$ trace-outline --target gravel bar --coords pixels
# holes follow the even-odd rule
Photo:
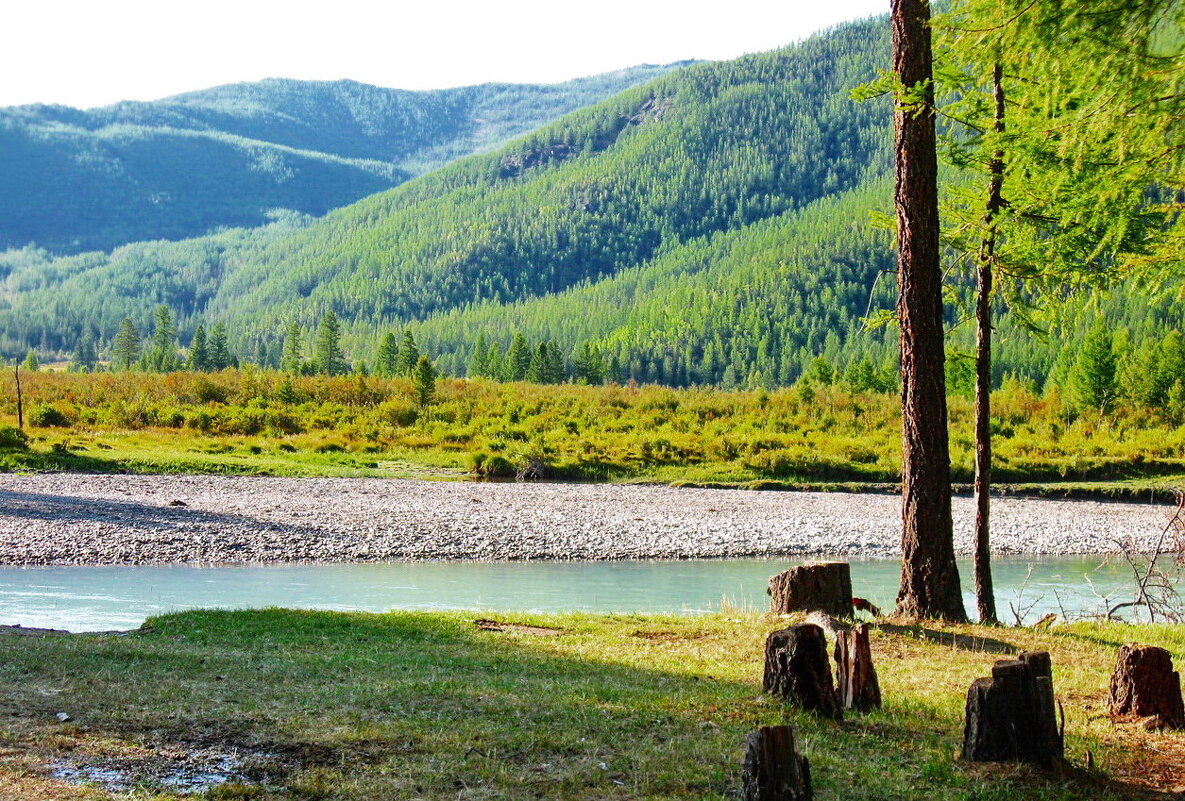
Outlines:
[[[428,560],[603,560],[815,555],[892,556],[899,554],[900,499],[892,495],[671,488],[659,486],[539,483],[532,484],[250,477],[47,474],[27,476],[0,474],[0,565],[94,565],[103,564],[345,562]],[[993,503],[993,548],[1004,554],[1072,554],[1109,552],[1119,539],[1130,538],[1143,548],[1155,541],[1166,521],[1166,507],[1146,504],[1002,498]],[[955,498],[956,548],[968,554],[973,508],[969,498]]]

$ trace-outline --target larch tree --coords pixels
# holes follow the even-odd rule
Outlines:
[[[948,149],[957,168],[978,167],[986,172],[986,198],[955,183],[950,244],[964,253],[976,253],[975,497],[974,564],[977,606],[981,621],[996,620],[990,568],[990,541],[992,304],[997,285],[1004,279],[1004,297],[1015,308],[1029,306],[1035,297],[1056,298],[1077,284],[1103,284],[1147,254],[1154,254],[1177,213],[1163,203],[1149,202],[1158,184],[1180,185],[1180,151],[1169,132],[1182,111],[1181,5],[1174,0],[1137,0],[1123,5],[1097,0],[1069,4],[1047,0],[958,0],[938,26],[946,46],[960,99],[948,115],[974,133]],[[1006,129],[1005,113],[1015,120]]]
[[[893,70],[900,87],[894,110],[898,280],[897,316],[900,328],[900,358],[903,431],[902,480],[902,573],[895,613],[904,617],[966,620],[954,554],[949,445],[947,422],[943,304],[939,241],[938,182],[930,12],[928,0],[893,0],[891,12]]]

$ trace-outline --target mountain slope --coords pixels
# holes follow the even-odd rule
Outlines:
[[[483,151],[577,109],[682,65],[648,65],[554,85],[496,84],[421,92],[386,89],[350,81],[320,82],[277,79],[218,87],[152,102],[127,102],[90,110],[38,105],[0,109],[0,248],[36,244],[55,252],[109,249],[130,241],[195,236],[219,226],[259,225],[270,208],[285,208],[318,215],[469,154]]]
[[[889,116],[886,102],[853,103],[849,89],[874,75],[888,48],[883,24],[854,23],[780,51],[679,70],[568,116],[493,153],[471,157],[334,212],[301,229],[252,243],[249,235],[227,250],[208,238],[166,245],[133,245],[87,263],[40,260],[36,254],[12,254],[0,263],[0,276],[8,272],[0,318],[9,337],[0,347],[17,350],[24,344],[69,351],[88,325],[109,338],[125,313],[146,324],[152,306],[163,302],[178,311],[184,332],[200,317],[230,322],[241,343],[276,339],[293,319],[311,325],[330,308],[345,320],[361,350],[373,346],[373,331],[485,303],[511,303],[554,294],[636,268],[692,242],[774,218],[885,175],[889,168]]]

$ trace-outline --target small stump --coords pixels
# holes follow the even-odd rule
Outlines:
[[[835,654],[837,695],[842,709],[867,712],[881,707],[882,702],[878,678],[872,659],[868,624],[861,624],[852,629],[838,632],[836,636]]]
[[[849,617],[852,613],[852,589],[849,563],[843,562],[828,562],[797,566],[772,577],[769,581],[768,592],[771,597],[771,613],[784,614],[801,611],[819,611],[838,617]]]
[[[1030,762],[1052,769],[1064,759],[1064,742],[1057,725],[1050,659],[1047,652],[1025,652],[1018,659],[997,661],[993,667],[991,677],[976,679],[968,691],[962,756],[965,760],[981,762],[1010,761]]]
[[[787,700],[805,710],[838,720],[842,718],[842,711],[837,698],[830,669],[825,636],[822,628],[813,624],[803,623],[771,633],[766,640],[763,685],[764,691]]]
[[[793,728],[787,725],[774,726],[764,726],[749,734],[746,740],[742,776],[742,801],[810,801],[813,797],[808,759],[798,753]]]
[[[1154,717],[1151,727],[1185,728],[1185,714],[1179,673],[1174,672],[1170,653],[1165,649],[1153,646],[1132,644],[1120,647],[1117,663],[1111,678],[1108,700],[1108,710],[1112,716]]]

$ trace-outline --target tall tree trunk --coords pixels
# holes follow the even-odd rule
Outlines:
[[[898,269],[903,421],[903,493],[902,578],[895,612],[903,616],[966,620],[954,555],[949,451],[945,381],[944,325],[939,256],[939,225],[937,195],[937,166],[929,0],[893,0],[891,16],[894,71],[917,102],[898,102],[895,111],[896,206],[898,235]]]
[[[990,496],[992,449],[990,424],[991,410],[990,404],[992,347],[991,299],[996,239],[996,218],[1003,205],[1002,194],[1004,166],[1002,150],[998,144],[989,165],[989,188],[985,214],[983,220],[985,232],[979,255],[976,316],[977,326],[975,420],[975,470],[974,487],[976,506],[975,532],[974,577],[978,617],[982,623],[995,623],[997,619],[990,562]],[[993,68],[994,130],[997,135],[1004,132],[1005,97],[1002,82],[1002,67],[998,61]]]
[[[16,401],[18,428],[22,431],[24,427],[23,400],[22,388],[20,378],[20,364],[19,361],[14,364],[14,373],[16,396]]]

